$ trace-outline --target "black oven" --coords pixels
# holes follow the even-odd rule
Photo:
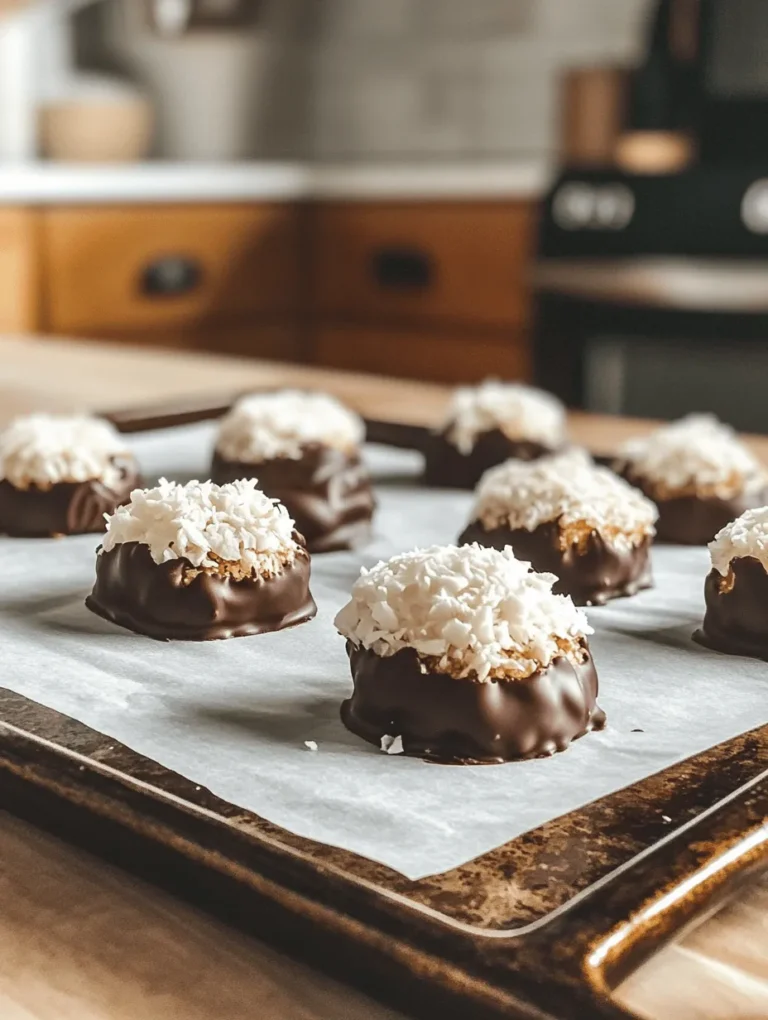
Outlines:
[[[539,255],[533,273],[535,299],[534,360],[536,382],[560,396],[569,406],[600,412],[671,418],[693,411],[710,410],[742,430],[768,432],[768,160],[764,165],[699,167],[678,176],[634,178],[609,172],[565,172],[559,177],[544,203],[539,239]]]
[[[633,79],[634,90],[654,102],[634,102],[629,109],[659,114],[656,123],[667,129],[688,131],[697,141],[698,159],[684,171],[658,175],[564,167],[544,201],[535,273],[536,313],[534,360],[536,379],[574,407],[669,418],[694,410],[712,410],[742,429],[768,432],[768,247],[768,0],[660,0],[649,38],[647,58]],[[652,117],[635,129],[647,130]]]
[[[700,111],[698,121],[702,159],[706,161],[728,162],[764,157],[768,152],[768,134],[765,127],[768,114],[768,4],[763,0],[695,0],[694,4],[687,0],[692,12],[698,11],[698,25],[691,26],[698,39],[696,67]]]
[[[535,382],[557,394],[569,406],[595,412],[670,419],[695,411],[711,411],[741,430],[768,434],[768,262],[758,312],[719,308],[676,307],[663,293],[644,299],[647,288],[633,299],[630,289],[617,297],[584,286],[582,294],[566,280],[538,292],[535,344]],[[695,274],[705,269],[687,260],[639,260],[633,269],[657,280],[676,274]],[[718,274],[719,268],[708,266],[705,272]]]

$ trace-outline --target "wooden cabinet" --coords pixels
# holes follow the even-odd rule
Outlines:
[[[533,207],[529,204],[470,202],[438,203],[384,203],[371,204],[331,203],[313,209],[312,247],[314,255],[311,278],[312,306],[320,316],[386,321],[442,321],[509,328],[523,328],[527,319],[527,291],[524,279],[532,241]]]
[[[0,331],[37,332],[286,360],[305,360],[336,367],[447,382],[473,381],[488,376],[529,378],[527,270],[533,247],[536,208],[531,202],[479,201],[278,202],[259,203],[80,205],[0,209]]]
[[[299,209],[291,205],[273,203],[261,205],[225,205],[85,207],[54,208],[42,212],[42,243],[45,278],[44,327],[53,334],[93,335],[220,350],[239,349],[265,358],[276,349],[270,332],[277,325],[282,334],[292,330],[291,343],[279,347],[297,356],[301,250]]]
[[[520,338],[508,337],[503,334],[473,334],[462,330],[404,327],[340,326],[319,326],[315,335],[316,360],[323,366],[446,383],[473,383],[488,377],[525,379],[530,377],[530,357],[527,343]]]
[[[0,208],[0,332],[21,333],[34,331],[39,326],[39,310],[38,271],[40,251],[38,240],[39,213],[35,209],[21,208]]]
[[[533,245],[535,208],[531,202],[428,202],[326,203],[311,210],[310,329],[317,362],[337,367],[451,382],[478,380],[488,375],[526,379],[530,374],[528,343],[529,296],[526,276]]]

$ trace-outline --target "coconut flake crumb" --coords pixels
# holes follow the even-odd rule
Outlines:
[[[318,752],[318,745],[316,741],[312,740],[304,740],[304,746],[311,752]]]
[[[398,754],[402,754],[404,750],[402,738],[400,735],[393,737],[385,734],[381,739],[380,746],[382,751],[391,755]]]
[[[558,521],[567,545],[577,543],[595,531],[617,548],[626,549],[633,547],[655,534],[654,524],[658,516],[656,505],[609,469],[596,466],[579,450],[527,463],[511,460],[486,472],[478,486],[472,520],[480,520],[486,530],[503,527],[533,531],[544,523]]]
[[[278,574],[306,551],[294,539],[294,523],[284,506],[259,490],[255,479],[240,480],[220,486],[210,482],[191,481],[183,486],[162,478],[155,488],[133,490],[129,503],[117,509],[113,515],[106,515],[107,529],[102,545],[105,552],[122,543],[135,542],[147,545],[155,564],[184,557],[192,567],[188,574],[189,580],[201,571],[236,577],[270,577]]]
[[[752,557],[761,562],[764,568],[768,571],[768,506],[749,510],[721,529],[709,545],[712,565],[723,577],[729,575],[731,560],[738,558]]]
[[[405,648],[413,648],[422,661],[422,672],[441,672],[478,681],[497,679],[523,679],[564,654],[576,662],[583,659],[583,639],[592,632],[584,613],[575,607],[569,596],[552,594],[555,575],[531,572],[530,564],[516,559],[510,547],[500,551],[475,544],[461,547],[436,546],[400,554],[369,569],[363,569],[352,590],[352,598],[334,619],[338,631],[353,643],[386,658]]]
[[[43,414],[35,414],[14,419],[0,435],[0,479],[6,479],[17,488],[25,489],[32,485],[45,490],[60,482],[82,482],[97,479],[108,487],[118,483],[122,477],[120,468],[115,465],[113,458],[130,455],[125,442],[115,428],[106,420],[85,416],[59,416]]]
[[[510,440],[531,441],[555,449],[563,444],[565,436],[565,411],[563,405],[552,395],[544,391],[518,383],[504,383],[494,380],[487,380],[477,387],[461,387],[454,392],[445,423],[446,437],[464,456],[470,454],[479,435],[499,428]]]
[[[250,395],[240,399],[221,421],[216,442],[217,453],[228,461],[248,463],[257,463],[280,457],[300,459],[306,446],[317,443],[352,452],[362,443],[365,435],[364,423],[360,417],[328,394],[286,390],[274,392]]]
[[[658,429],[648,436],[628,441],[621,450],[618,468],[647,483],[656,497],[662,500],[687,495],[706,497],[730,498],[738,494],[757,490],[768,484],[768,474],[765,468],[742,443],[733,429],[709,414],[693,414]]]

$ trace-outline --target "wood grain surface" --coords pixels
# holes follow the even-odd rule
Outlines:
[[[382,1020],[399,1015],[212,919],[184,903],[13,818],[0,812],[0,1016],[5,1020],[249,1020],[337,1020],[359,1018]]]
[[[0,208],[0,331],[16,330],[20,332],[33,331],[39,328],[38,286],[39,274],[39,244],[40,216],[37,210],[22,207],[16,208]]]
[[[47,288],[44,322],[52,332],[176,328],[228,320],[241,315],[295,315],[299,300],[300,246],[299,212],[289,204],[256,205],[92,207],[72,206],[45,210],[42,215],[44,269]],[[142,287],[143,273],[160,258],[181,257],[195,264],[200,275],[197,284],[185,293],[173,295],[147,294]]]
[[[529,313],[528,287],[525,270],[532,253],[536,213],[534,205],[527,202],[421,203],[388,201],[384,203],[320,203],[311,209],[312,231],[311,313],[314,319],[396,323],[433,322],[523,328]],[[421,286],[387,286],[376,271],[376,257],[393,252],[423,259],[430,272]]]
[[[369,418],[433,426],[441,421],[452,390],[448,386],[276,361],[264,361],[194,352],[107,344],[88,339],[78,341],[26,336],[0,338],[0,421],[34,410],[57,412],[119,408],[172,401],[227,398],[250,387],[294,386],[304,388],[325,389]],[[571,439],[598,454],[610,454],[626,439],[649,431],[655,426],[653,421],[573,412],[568,418]],[[768,435],[746,438],[755,453],[768,463]]]
[[[187,905],[0,812],[0,1017],[4,1020],[257,1020],[377,1020],[398,1015],[255,941],[226,928]],[[397,418],[426,425],[438,421],[449,391],[436,387],[268,363],[40,339],[0,340],[0,418],[31,409],[84,409],[239,391],[250,386],[292,384],[330,389],[373,418]],[[735,901],[646,964],[617,990],[617,996],[641,1017],[681,1020],[751,1020],[768,1016],[768,879],[743,891]],[[610,451],[622,437],[649,425],[580,415],[572,421],[574,438],[599,451]],[[768,459],[768,440],[754,440],[757,451]]]
[[[420,379],[426,378],[445,383],[473,383],[494,375],[527,382],[531,375],[531,361],[528,340],[522,335],[505,331],[461,330],[453,328],[405,328],[389,329],[378,326],[338,325],[316,327],[312,347],[320,364],[341,369],[380,373],[396,363],[399,376]]]
[[[394,1020],[401,1015],[195,910],[190,906],[4,813],[0,813],[0,1016],[5,1020]],[[754,1020],[768,1015],[768,881],[764,881],[678,944],[661,952],[619,988],[618,996],[642,1017],[682,1020]]]

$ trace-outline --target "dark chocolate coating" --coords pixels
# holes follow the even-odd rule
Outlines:
[[[191,565],[183,558],[155,564],[146,545],[133,542],[118,545],[108,552],[100,552],[97,557],[95,585],[85,604],[95,613],[130,630],[161,640],[207,640],[254,635],[283,629],[312,619],[318,610],[309,590],[310,562],[307,555],[300,556],[280,574],[268,579],[235,579],[201,573],[185,584],[185,569]]]
[[[19,537],[44,537],[103,532],[106,527],[103,514],[114,512],[117,507],[128,501],[131,491],[141,484],[137,464],[131,456],[113,457],[112,462],[120,471],[120,481],[113,487],[108,487],[98,479],[81,482],[58,482],[46,490],[33,485],[25,489],[17,488],[6,479],[0,480],[0,532]]]
[[[730,565],[735,579],[729,591],[720,591],[724,577],[714,568],[708,575],[705,584],[706,612],[702,627],[694,636],[699,643],[716,650],[731,654],[748,656],[768,661],[768,575],[760,561],[752,557],[735,558]]]
[[[531,562],[534,571],[554,573],[559,580],[553,587],[554,593],[570,595],[577,605],[601,605],[613,598],[635,595],[639,590],[651,587],[653,582],[649,552],[652,543],[649,537],[629,550],[619,550],[608,543],[595,531],[591,532],[584,546],[571,545],[562,551],[559,545],[559,527],[557,521],[546,522],[533,531],[500,527],[487,532],[480,521],[473,521],[459,537],[459,545],[475,543],[501,550],[510,545],[518,559]]]
[[[768,488],[739,494],[728,499],[690,495],[668,499],[659,499],[650,484],[626,470],[621,475],[655,503],[659,512],[656,541],[673,544],[694,545],[707,545],[720,530],[747,510],[763,506],[768,502]]]
[[[254,464],[227,461],[215,451],[212,466],[212,480],[220,485],[242,478],[258,478],[260,488],[269,496],[278,499],[285,505],[312,553],[326,552],[354,547],[368,539],[375,503],[368,475],[358,452],[348,453],[319,443],[304,447],[302,459],[279,458]]]
[[[401,736],[405,753],[438,762],[460,764],[488,764],[546,756],[566,749],[573,740],[605,725],[605,715],[596,703],[598,680],[592,659],[585,644],[585,663],[576,666],[563,656],[525,680],[476,682],[437,673],[421,673],[416,651],[406,648],[386,658],[347,642],[354,685],[353,697],[343,702],[340,715],[346,728],[377,746],[384,735]]]
[[[470,454],[464,455],[448,440],[446,431],[429,435],[424,449],[425,463],[423,479],[426,485],[448,488],[474,489],[481,476],[489,469],[510,459],[532,461],[556,451],[536,442],[524,440],[511,440],[498,428],[479,435]]]

